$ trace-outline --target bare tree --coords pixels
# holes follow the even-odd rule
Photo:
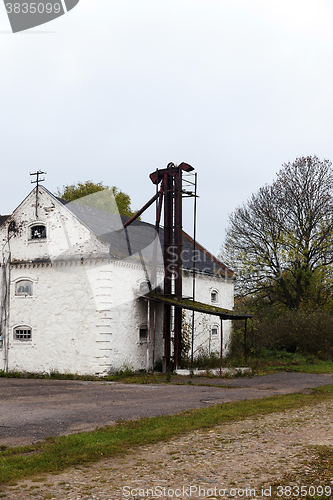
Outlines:
[[[230,216],[229,226],[222,254],[227,263],[235,269],[237,277],[236,288],[240,296],[251,296],[267,302],[284,304],[290,309],[297,309],[308,303],[322,305],[331,299],[333,252],[333,171],[331,162],[314,156],[297,158],[293,163],[284,164],[273,184],[264,186]]]

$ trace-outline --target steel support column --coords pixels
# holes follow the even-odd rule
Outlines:
[[[173,179],[166,168],[164,172],[163,186],[164,188],[164,264],[164,294],[171,295],[172,291],[172,284],[173,248],[172,250],[173,236]],[[166,304],[164,306],[164,320],[163,331],[164,345],[163,368],[164,373],[170,369],[171,347],[171,306]]]
[[[182,298],[182,170],[179,166],[174,177],[174,249],[173,253],[174,263],[175,293],[178,300]],[[174,339],[174,369],[180,368],[181,362],[182,329],[182,309],[178,307],[175,310]]]

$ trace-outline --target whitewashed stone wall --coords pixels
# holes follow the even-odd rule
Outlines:
[[[147,303],[139,294],[140,281],[144,280],[144,275],[139,266],[124,265],[120,262],[110,261],[106,263],[97,260],[81,264],[37,264],[13,266],[11,273],[11,301],[10,310],[8,367],[11,371],[76,373],[83,374],[101,375],[125,368],[145,369],[147,365],[147,342],[140,342],[139,331],[141,325],[147,324]],[[162,357],[162,307],[157,305],[155,360]],[[16,282],[22,279],[30,279],[33,284],[33,296],[15,296]],[[28,341],[14,340],[14,329],[25,326],[32,328],[32,339]],[[152,366],[153,346],[151,340],[149,352],[149,365]],[[153,306],[150,321],[152,329],[153,319]]]
[[[8,229],[6,223],[0,230],[0,242],[3,249],[3,262],[10,258],[12,264],[10,270],[10,315],[6,333],[8,337],[8,367],[10,371],[71,373],[101,375],[125,368],[144,369],[163,356],[163,305],[151,303],[149,352],[147,357],[147,342],[140,340],[139,331],[141,325],[147,325],[147,303],[140,291],[140,283],[145,280],[145,273],[140,263],[101,257],[109,252],[109,248],[70,212],[45,190],[40,187],[38,218],[35,214],[35,192],[31,193],[13,214],[17,232],[7,243]],[[196,299],[209,304],[212,290],[218,292],[218,302],[214,304],[229,309],[233,308],[233,282],[224,278],[198,274],[196,282]],[[196,313],[195,349],[201,348],[208,352],[219,351],[220,336],[212,338],[211,331],[212,325],[220,326],[218,318]],[[16,283],[22,279],[31,280],[33,289],[32,296],[17,296]],[[46,239],[30,240],[30,229],[33,224],[46,225]],[[15,340],[14,331],[20,327],[29,327],[32,331],[31,340]],[[192,278],[185,273],[183,286],[185,295],[192,296]],[[228,344],[230,325],[224,322],[224,343]],[[0,353],[0,369],[5,369],[5,348]],[[154,317],[156,317],[155,345],[153,346],[153,331]],[[0,272],[0,291],[5,289]],[[159,281],[163,282],[163,272],[159,270]]]
[[[197,273],[196,278],[196,291],[195,298],[197,301],[230,310],[232,310],[234,305],[234,280],[219,275],[215,276]],[[219,317],[195,312],[194,357],[203,354],[219,353],[221,342],[221,323]],[[223,323],[223,355],[226,356],[228,352],[231,335],[231,321],[225,320]],[[184,273],[186,274],[183,280],[183,295],[192,296],[192,276],[188,273]],[[188,323],[192,323],[192,312],[188,311],[186,315]],[[212,302],[211,297],[212,292],[217,293],[217,302]],[[217,330],[217,334],[213,336],[212,331],[213,327]]]

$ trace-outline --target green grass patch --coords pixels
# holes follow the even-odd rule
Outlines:
[[[236,402],[213,406],[202,409],[185,411],[173,416],[162,416],[131,421],[122,421],[111,427],[104,427],[88,433],[81,433],[58,437],[50,437],[44,441],[31,446],[4,449],[0,453],[0,484],[10,484],[18,480],[45,473],[58,473],[68,467],[73,466],[90,464],[104,458],[124,454],[130,450],[132,454],[136,447],[170,439],[198,429],[208,429],[216,425],[238,420],[257,415],[283,411],[308,405],[312,405],[333,397],[333,385],[314,389],[311,394],[290,394],[255,400]]]
[[[299,353],[289,353],[285,351],[273,351],[265,350],[261,357],[251,356],[250,355],[249,364],[252,368],[254,373],[258,374],[269,373],[274,373],[282,371],[291,372],[297,372],[321,374],[328,373],[333,373],[333,362],[331,361],[321,359],[313,355],[303,355]]]
[[[329,373],[333,373],[333,361],[325,360],[313,355],[304,355],[300,353],[291,353],[284,350],[277,350],[261,349],[259,354],[253,349],[248,355],[248,366],[253,369],[253,374],[260,375],[275,373],[283,371],[288,372],[297,372],[321,374]],[[47,373],[4,372],[0,369],[0,377],[15,378],[42,379],[96,381],[148,384],[169,383],[189,383],[188,380],[181,376],[177,376],[171,373],[163,374],[157,371],[154,373],[147,373],[143,370],[135,372],[127,367],[112,374],[104,376],[81,375],[70,373],[62,373],[55,371]],[[204,355],[199,357],[195,360],[194,367],[209,370],[213,368],[219,368],[220,364],[219,356],[214,352],[209,356]],[[223,360],[223,367],[240,367],[245,366],[244,359],[242,356],[230,356]],[[213,377],[207,373],[207,385],[210,385],[209,378]],[[190,382],[196,384],[196,377],[192,377]],[[199,385],[203,385],[202,378]],[[184,366],[188,367],[186,363],[184,361]]]
[[[262,349],[257,353],[254,349],[248,353],[248,366],[252,368],[254,374],[260,375],[279,372],[283,371],[288,372],[297,372],[322,374],[327,373],[333,373],[333,360],[324,360],[318,356],[312,355],[305,355],[299,352],[292,353],[285,350],[278,350]],[[224,366],[230,367],[235,366],[244,366],[244,356],[234,356],[230,355],[224,362]]]

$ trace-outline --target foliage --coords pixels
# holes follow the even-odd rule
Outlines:
[[[186,311],[184,308],[182,311],[182,327],[181,350],[181,357],[183,361],[188,362],[190,359],[192,343],[192,322],[188,321]]]
[[[248,355],[258,359],[266,357],[269,350],[276,361],[284,352],[284,364],[288,364],[288,354],[298,354],[303,356],[309,365],[316,359],[328,361],[333,361],[333,316],[326,310],[310,310],[286,311],[282,314],[278,314],[273,308],[268,307],[259,311],[255,317],[248,321],[247,349]],[[231,348],[231,357],[242,358],[244,350],[244,325],[234,321],[233,334]],[[289,364],[293,364],[291,359]]]
[[[214,368],[219,368],[220,366],[220,358],[218,354],[219,353],[213,352],[209,354],[204,352],[198,354],[194,359],[193,368],[203,369],[208,370]]]
[[[89,180],[83,183],[79,182],[75,184],[63,186],[62,190],[58,189],[56,196],[70,202],[77,200],[79,203],[113,213],[119,213],[124,216],[131,217],[136,213],[131,210],[131,201],[130,196],[120,190],[115,186],[110,187],[103,185],[103,182],[96,183]]]
[[[250,296],[265,304],[279,304],[289,309],[307,308],[314,305],[329,308],[333,305],[331,291],[332,284],[333,204],[333,171],[331,162],[314,156],[297,158],[293,163],[284,164],[272,185],[265,185],[230,216],[230,222],[222,254],[224,261],[236,270],[236,290],[239,297]]]

